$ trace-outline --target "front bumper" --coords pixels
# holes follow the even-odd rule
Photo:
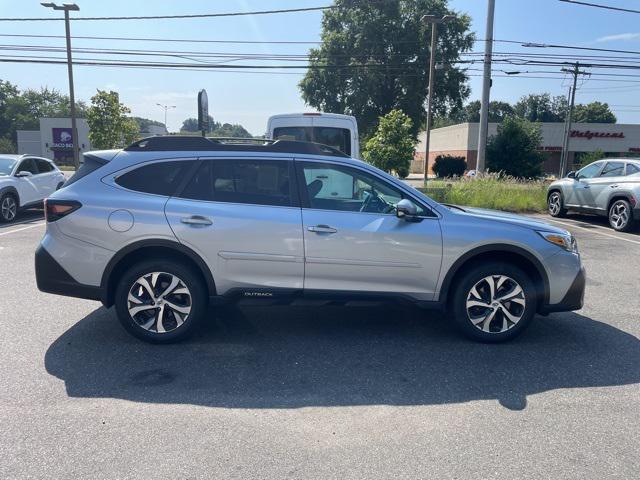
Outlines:
[[[69,273],[52,257],[41,244],[36,251],[35,258],[35,264],[36,280],[38,288],[43,292],[86,299],[102,301],[103,297],[103,290],[99,287],[82,284],[73,279]]]
[[[586,272],[584,267],[581,267],[577,275],[562,300],[558,303],[544,306],[540,309],[540,313],[546,314],[551,312],[572,311],[582,309],[584,302],[584,297],[586,286]]]

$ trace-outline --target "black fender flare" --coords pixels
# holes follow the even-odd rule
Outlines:
[[[442,304],[446,304],[452,281],[460,270],[466,265],[477,257],[484,254],[494,254],[507,253],[519,255],[532,264],[536,270],[536,272],[542,281],[541,301],[538,307],[548,304],[550,293],[549,279],[546,271],[540,260],[531,253],[520,247],[508,244],[489,244],[491,245],[480,246],[466,252],[457,258],[446,274],[439,291],[440,291],[439,300]]]
[[[166,248],[174,250],[178,253],[186,256],[194,262],[205,279],[209,296],[213,296],[217,293],[212,273],[206,263],[201,256],[190,248],[176,241],[161,239],[151,239],[134,242],[128,245],[116,253],[108,263],[103,272],[101,279],[101,288],[104,293],[104,297],[103,304],[110,306],[113,292],[109,291],[111,277],[116,267],[124,257],[136,251],[156,247]]]

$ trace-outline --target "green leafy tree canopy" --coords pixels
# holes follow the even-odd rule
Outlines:
[[[421,16],[427,12],[434,15],[455,15],[455,20],[438,28],[437,62],[447,65],[447,69],[437,70],[434,89],[434,114],[443,115],[449,110],[462,107],[462,101],[469,96],[466,73],[453,65],[461,53],[471,49],[475,36],[469,32],[470,19],[467,15],[448,9],[448,0],[405,0],[393,1],[335,0],[336,8],[323,12],[321,46],[310,50],[310,68],[299,85],[304,102],[321,111],[354,115],[357,119],[361,136],[365,139],[373,133],[379,117],[399,108],[412,120],[412,133],[415,137],[425,115],[425,105],[431,27],[421,22]]]
[[[211,136],[218,137],[252,138],[252,136],[241,124],[234,124],[215,122],[211,116],[209,116],[209,129],[207,133]],[[181,130],[183,132],[199,132],[198,126],[198,122],[196,118],[189,118],[184,120]]]
[[[119,102],[118,92],[98,90],[96,95],[91,98],[91,105],[88,110],[87,119],[90,131],[89,138],[93,146],[98,149],[105,149],[118,148],[130,144],[136,139],[139,134],[139,127],[135,120],[127,116],[130,111],[130,109]]]
[[[507,117],[498,127],[498,133],[490,138],[487,145],[486,154],[487,168],[491,171],[522,178],[531,178],[541,175],[543,156],[539,149],[542,143],[542,135],[539,125],[524,119],[515,117]]]
[[[363,156],[364,160],[379,168],[388,172],[394,172],[402,178],[406,177],[409,173],[410,164],[415,152],[415,142],[412,132],[413,125],[411,119],[400,110],[393,110],[380,118],[378,127],[374,135],[366,142]]]

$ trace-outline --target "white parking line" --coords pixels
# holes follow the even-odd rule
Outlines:
[[[627,238],[621,237],[600,231],[600,227],[596,226],[592,228],[588,228],[572,223],[564,222],[549,218],[545,218],[544,220],[560,224],[571,227],[577,228],[593,233],[619,240],[635,244],[640,246],[640,241],[634,240]]]
[[[40,223],[17,229],[15,229],[5,232],[0,232],[0,236],[2,236],[33,228],[44,225],[45,223],[46,222],[41,222],[43,223]]]

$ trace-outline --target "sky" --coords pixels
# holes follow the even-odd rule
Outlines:
[[[297,85],[304,72],[277,74],[251,73],[244,71],[229,72],[150,70],[127,68],[74,66],[76,99],[87,101],[99,89],[115,90],[134,115],[164,121],[164,111],[157,103],[177,107],[168,111],[167,123],[171,131],[177,131],[185,118],[196,117],[196,93],[203,88],[208,92],[209,110],[216,121],[241,124],[255,135],[264,133],[268,116],[279,113],[313,111],[302,100]],[[565,3],[558,0],[496,0],[494,39],[640,51],[640,14],[618,12]],[[195,19],[107,21],[76,21],[71,24],[72,36],[146,37],[172,39],[279,41],[318,42],[321,28],[321,11],[267,15]],[[222,1],[188,0],[173,1],[163,0],[75,0],[81,10],[72,16],[118,16],[191,14],[295,8],[329,5],[331,0],[228,0]],[[638,78],[621,77],[604,79],[596,76],[581,80],[576,101],[582,103],[599,100],[609,104],[621,123],[640,123],[640,72]],[[146,42],[79,39],[74,37],[73,48],[105,48],[175,50],[195,52],[277,54],[305,54],[312,45],[238,44]],[[492,100],[516,101],[524,94],[549,92],[554,95],[567,95],[569,81],[560,72],[553,78],[531,78],[535,73],[515,75],[505,78],[493,77]],[[45,86],[68,93],[67,66],[2,63],[0,78],[12,82],[22,89]],[[44,8],[35,0],[0,0],[0,17],[47,17],[61,14]],[[64,35],[64,22],[2,22],[1,34]],[[479,40],[485,37],[487,0],[449,0],[450,7],[471,17],[473,30]],[[64,39],[5,37],[0,39],[2,45],[39,45],[64,47]],[[517,44],[495,42],[494,52],[567,53],[563,50],[525,48]],[[471,101],[481,96],[481,71],[470,71]],[[638,0],[590,0],[594,3],[639,9]],[[495,75],[502,70],[534,71],[537,67],[517,67],[494,65]],[[480,53],[485,46],[479,41],[472,50]],[[97,58],[97,54],[83,53],[75,57]],[[64,53],[46,54],[64,58]],[[25,53],[5,52],[10,55]]]

